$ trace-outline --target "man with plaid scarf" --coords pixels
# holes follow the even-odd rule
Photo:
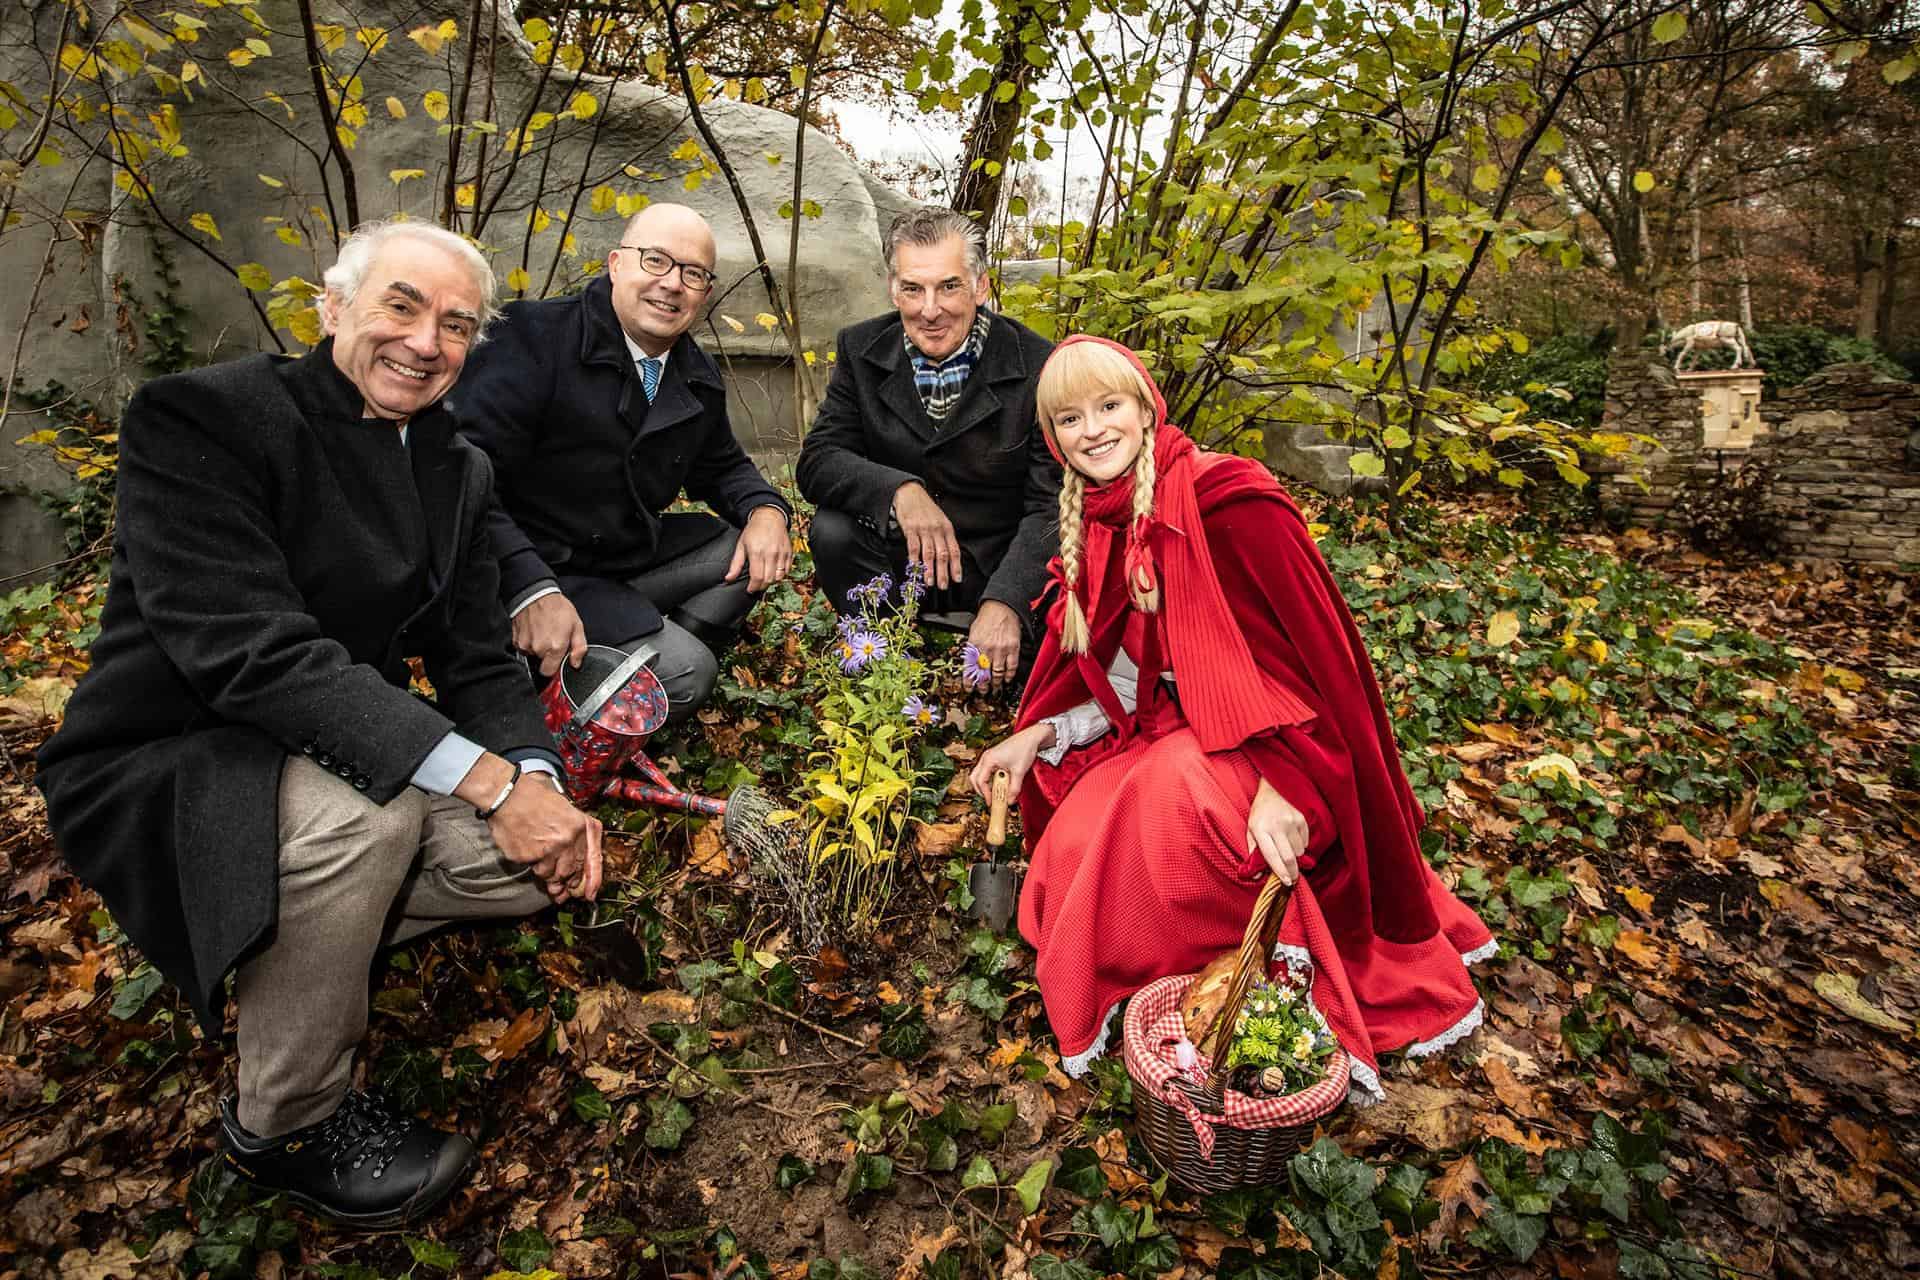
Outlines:
[[[920,564],[928,589],[921,606],[924,621],[964,629],[996,685],[1012,680],[1030,664],[1042,628],[1033,606],[1046,583],[1046,566],[1057,551],[1057,506],[1061,474],[1036,425],[1033,388],[1052,343],[985,306],[990,293],[983,232],[972,220],[952,210],[928,207],[896,217],[882,244],[894,311],[842,329],[829,386],[796,465],[800,492],[817,506],[809,537],[818,581],[838,610],[857,608],[847,591],[883,573],[891,576],[896,601],[909,564]]]

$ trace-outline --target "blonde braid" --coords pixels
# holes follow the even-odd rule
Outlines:
[[[1156,469],[1154,457],[1154,430],[1150,427],[1144,432],[1139,455],[1134,466],[1134,484],[1129,537],[1135,528],[1141,528],[1151,515],[1153,510]],[[1145,613],[1156,613],[1160,600],[1160,591],[1157,585],[1149,590],[1136,581],[1130,581],[1128,587],[1135,606]]]
[[[1080,571],[1080,561],[1083,536],[1083,499],[1084,481],[1077,471],[1068,468],[1064,477],[1059,502],[1059,541],[1066,592],[1061,639],[1062,652],[1078,654],[1087,652],[1090,646],[1090,628],[1076,592]]]

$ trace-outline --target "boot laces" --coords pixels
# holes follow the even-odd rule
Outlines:
[[[397,1155],[408,1125],[385,1108],[375,1093],[350,1092],[336,1113],[324,1123],[319,1138],[333,1148],[332,1164],[337,1175],[360,1168],[373,1161],[373,1178],[380,1178]]]

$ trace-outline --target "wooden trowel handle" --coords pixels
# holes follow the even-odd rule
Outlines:
[[[1010,776],[1005,769],[995,771],[992,781],[991,807],[986,837],[987,844],[996,848],[1005,842]]]

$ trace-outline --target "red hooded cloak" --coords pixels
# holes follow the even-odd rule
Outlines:
[[[1167,418],[1164,400],[1142,367],[1153,397],[1156,479],[1151,519],[1131,521],[1131,476],[1086,493],[1083,561],[1076,588],[1090,625],[1091,652],[1070,656],[1059,648],[1063,599],[1056,599],[1017,722],[1021,728],[1092,699],[1116,726],[1097,741],[1069,751],[1058,767],[1037,761],[1020,794],[1030,867],[1020,901],[1019,928],[1038,953],[1037,978],[1064,1059],[1075,1069],[1103,1049],[1112,1006],[1155,978],[1196,970],[1239,943],[1267,865],[1246,843],[1246,820],[1263,777],[1308,818],[1309,850],[1283,922],[1279,945],[1315,963],[1315,1002],[1352,1058],[1355,1095],[1378,1098],[1377,1054],[1391,1050],[1434,1051],[1472,1031],[1482,1007],[1464,964],[1494,951],[1487,927],[1441,883],[1418,849],[1424,816],[1407,783],[1364,642],[1299,510],[1262,464],[1200,450]],[[1140,671],[1138,708],[1126,716],[1104,673],[1123,642]],[[1132,607],[1124,579],[1144,568],[1159,582],[1162,606],[1151,616]],[[1067,589],[1056,559],[1056,591]]]

